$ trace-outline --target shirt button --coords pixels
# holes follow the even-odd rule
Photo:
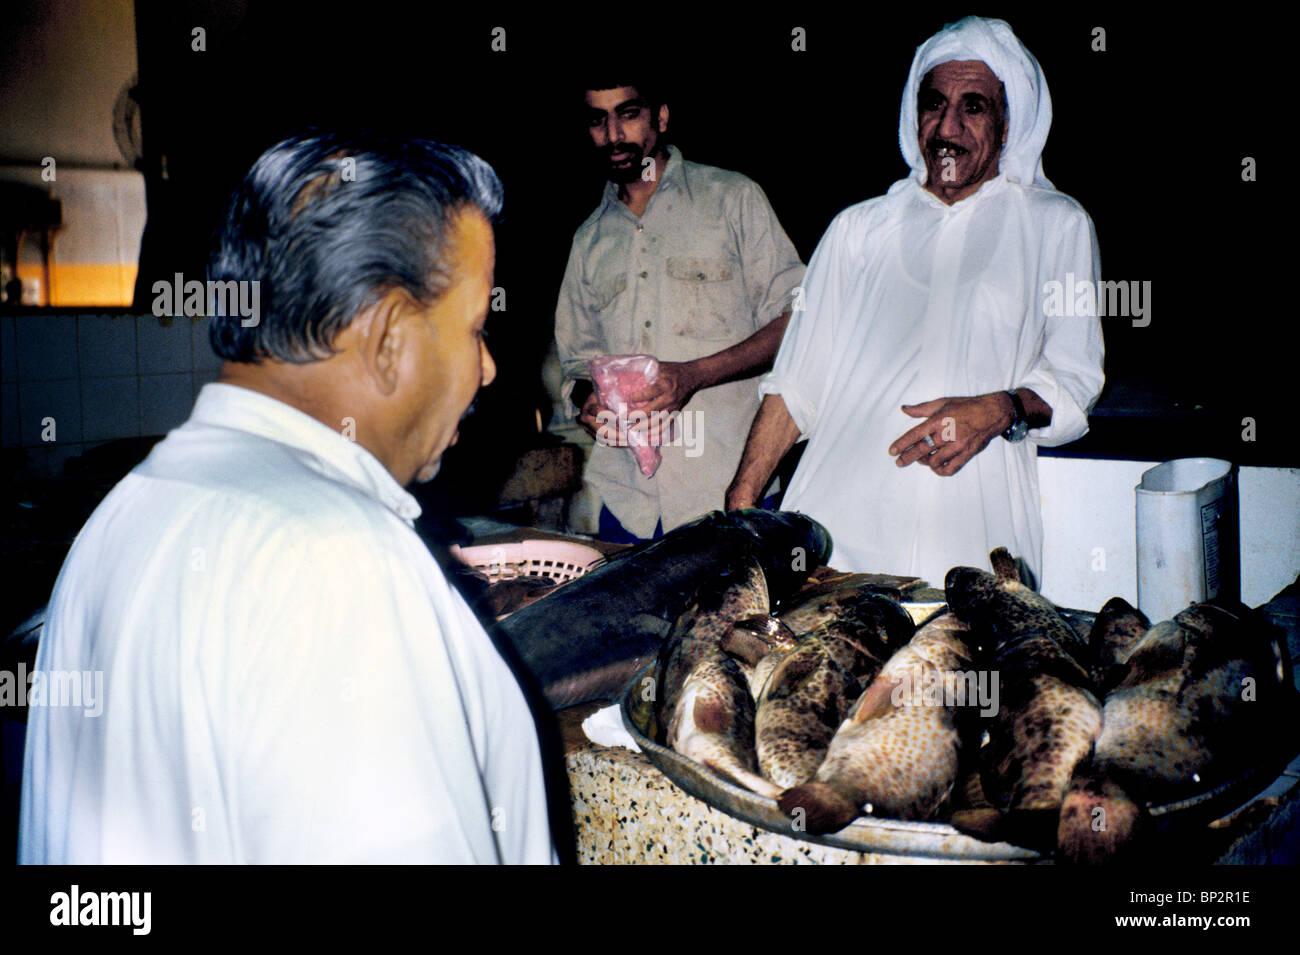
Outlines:
[[[639,232],[643,232],[644,230],[644,226],[639,224],[636,227],[636,231]]]
[[[644,271],[643,270],[640,274],[639,272],[639,277],[643,279],[648,277],[648,272]]]
[[[650,328],[652,324],[652,322],[651,321],[647,321],[646,320],[645,325],[646,328]]]

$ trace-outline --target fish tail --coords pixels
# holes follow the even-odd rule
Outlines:
[[[1131,860],[1136,845],[1148,821],[1143,807],[1134,800],[1111,777],[1086,770],[1075,777],[1063,800],[1058,824],[1057,843],[1061,861],[1076,864],[1102,864]]]
[[[800,822],[799,813],[802,812],[805,830],[813,835],[838,831],[854,820],[861,812],[860,806],[825,783],[814,781],[787,790],[779,796],[778,802],[782,810],[792,817],[796,824]]]

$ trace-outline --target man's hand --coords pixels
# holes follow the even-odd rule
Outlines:
[[[748,486],[737,484],[735,480],[728,488],[725,494],[724,504],[726,511],[740,510],[756,506],[758,493]]]
[[[889,454],[898,456],[896,463],[901,467],[920,461],[941,476],[953,476],[972,458],[1009,427],[1014,418],[1014,409],[1010,398],[1003,391],[974,397],[953,397],[936,399],[922,404],[901,406],[907,415],[927,419],[903,435],[889,447]]]
[[[628,396],[629,408],[648,413],[663,412],[665,417],[680,410],[702,386],[695,362],[660,362],[658,368],[658,380],[640,391]]]
[[[581,427],[601,444],[625,448],[628,444],[625,435],[620,434],[617,425],[616,413],[599,402],[595,391],[593,390],[582,406],[577,419]]]
[[[725,506],[728,511],[751,507],[757,504],[763,491],[782,458],[796,442],[800,434],[799,428],[794,422],[782,397],[778,393],[765,396],[751,427],[744,451],[736,473],[725,495]]]

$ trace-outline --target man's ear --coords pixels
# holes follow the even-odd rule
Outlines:
[[[1008,105],[1005,87],[1005,84],[1000,84],[999,98],[1000,100],[1000,115],[1002,130],[1001,144],[1005,147],[1007,139],[1009,125],[1008,116]]]
[[[351,339],[350,345],[356,349],[366,378],[380,395],[386,397],[392,395],[398,387],[403,349],[407,346],[412,325],[408,320],[415,306],[409,294],[404,289],[396,288],[389,291],[357,316],[347,330]]]
[[[659,106],[657,121],[657,131],[662,134],[667,130],[669,115],[669,109],[666,103]]]

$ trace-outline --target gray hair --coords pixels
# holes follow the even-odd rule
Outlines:
[[[257,363],[267,357],[302,364],[331,356],[334,338],[355,316],[392,289],[402,288],[425,306],[434,304],[448,289],[450,278],[445,244],[453,219],[466,208],[476,208],[492,223],[499,217],[504,189],[488,163],[463,148],[424,140],[396,139],[365,133],[333,133],[311,130],[274,145],[260,157],[234,193],[209,266],[209,281],[259,281],[261,312],[258,322],[246,328],[237,314],[210,317],[210,341],[217,355],[232,362]]]

